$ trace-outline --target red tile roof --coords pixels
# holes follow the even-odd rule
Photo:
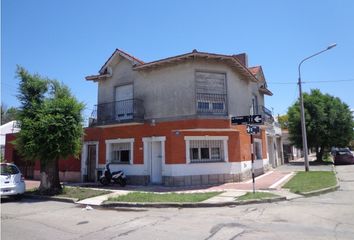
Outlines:
[[[138,62],[142,64],[144,64],[144,61],[143,61],[139,59],[134,56],[131,55],[120,49],[115,49],[117,50],[128,56]]]
[[[126,57],[131,59],[132,60],[141,64],[143,64],[145,63],[141,60],[129,54],[122,50],[117,48],[111,55],[104,64],[99,71],[101,74],[102,72],[105,68],[108,63],[113,57],[116,53],[118,53],[125,56]]]
[[[146,63],[139,59],[127,53],[120,49],[116,49],[114,52],[105,63],[100,70],[100,75],[89,76],[85,79],[89,80],[93,80],[97,78],[95,77],[101,76],[106,73],[104,71],[109,62],[117,53],[125,57],[131,61],[138,63],[134,68],[136,70],[142,70],[147,69],[158,66],[175,62],[183,61],[191,58],[195,58],[223,60],[230,65],[235,68],[243,75],[247,77],[252,81],[256,82],[260,81],[255,76],[260,70],[261,72],[261,67],[259,66],[247,68],[240,60],[237,55],[229,55],[217,54],[205,52],[200,52],[194,49],[192,52],[187,53],[162,59]]]
[[[253,75],[254,75],[258,74],[261,69],[261,66],[253,66],[255,67],[250,67],[248,68]]]
[[[185,60],[192,58],[198,58],[213,59],[229,61],[227,62],[232,64],[231,65],[237,69],[245,76],[249,77],[251,81],[258,82],[258,80],[243,63],[241,63],[239,59],[235,56],[237,55],[229,55],[217,54],[205,52],[200,52],[196,50],[192,50],[194,51],[188,53],[162,59],[142,64],[134,67],[135,70],[140,70],[149,69],[158,66],[170,63],[177,62]]]

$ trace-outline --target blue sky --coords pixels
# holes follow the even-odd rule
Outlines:
[[[16,96],[18,80],[15,75],[16,65],[21,65],[31,72],[59,80],[68,85],[77,98],[86,104],[85,118],[89,116],[97,99],[97,87],[95,83],[85,81],[84,77],[96,73],[115,49],[119,48],[147,62],[192,51],[194,49],[213,53],[230,54],[247,52],[250,66],[262,65],[269,87],[275,95],[266,98],[266,106],[277,114],[286,113],[287,109],[298,98],[297,77],[297,66],[302,59],[325,48],[330,44],[337,43],[337,47],[305,62],[302,68],[302,81],[336,81],[304,84],[304,92],[315,88],[340,98],[354,109],[354,1],[335,0],[259,1],[224,0],[212,1],[181,1],[161,1],[67,0],[2,0],[1,13],[1,95],[2,103],[8,106],[19,106]]]

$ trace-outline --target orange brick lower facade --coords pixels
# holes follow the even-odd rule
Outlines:
[[[168,185],[189,185],[212,184],[237,181],[250,177],[251,171],[251,156],[250,137],[246,132],[246,126],[235,126],[231,125],[229,120],[205,120],[198,119],[194,120],[174,121],[152,124],[147,123],[133,125],[86,128],[85,145],[95,145],[98,151],[97,160],[97,169],[103,169],[106,163],[111,161],[110,151],[108,150],[110,141],[133,141],[132,145],[132,152],[133,158],[130,164],[112,164],[110,169],[117,170],[124,170],[131,184],[145,184],[154,183]],[[224,160],[219,162],[193,162],[190,155],[188,159],[190,149],[186,146],[194,139],[202,142],[207,141],[222,141],[226,144],[223,148]],[[257,136],[255,136],[255,141],[260,142],[262,147],[260,159],[255,161],[256,169],[256,174],[262,173],[268,168],[265,129]],[[84,162],[82,162],[82,173],[88,173],[88,168],[84,166]],[[82,159],[87,159],[88,155],[84,147]],[[152,156],[154,152],[153,148],[157,149],[156,157]],[[156,166],[156,162],[161,166]]]
[[[242,125],[236,126],[231,125],[229,119],[196,119],[192,120],[169,121],[151,124],[150,123],[106,126],[90,128],[86,128],[81,159],[60,160],[61,177],[70,176],[70,181],[96,181],[103,170],[106,163],[116,159],[130,158],[127,162],[115,162],[111,164],[111,171],[124,170],[131,184],[147,184],[151,183],[182,186],[189,185],[214,184],[237,181],[250,177],[251,171],[251,142],[250,137],[246,132],[246,127]],[[258,158],[255,162],[256,175],[261,174],[268,168],[267,149],[265,130],[263,128],[260,134],[253,137],[259,146],[258,153]],[[13,146],[7,141],[5,152],[5,158],[9,161],[13,160]],[[207,155],[211,161],[199,160]],[[36,175],[40,172],[37,163],[35,169]],[[213,162],[213,158],[218,159]]]

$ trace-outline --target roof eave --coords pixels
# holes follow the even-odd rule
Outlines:
[[[151,69],[168,64],[185,60],[189,58],[202,58],[206,59],[225,60],[230,60],[233,64],[233,66],[237,68],[240,72],[254,82],[258,82],[258,79],[241,63],[240,63],[238,59],[232,56],[227,55],[215,54],[200,52],[193,51],[193,52],[172,57],[140,65],[133,68],[135,70],[147,70]]]
[[[265,88],[259,88],[259,91],[265,94],[265,95],[272,96],[273,96],[273,94],[269,89]]]
[[[88,81],[92,81],[96,82],[102,79],[104,79],[111,76],[111,74],[101,74],[99,75],[93,75],[87,76],[84,78]]]
[[[122,56],[128,60],[134,65],[139,65],[144,64],[144,62],[129,54],[125,52],[124,51],[117,48],[112,54],[101,68],[99,71],[99,73],[103,74],[105,70],[111,62],[116,57],[114,56],[118,55]]]

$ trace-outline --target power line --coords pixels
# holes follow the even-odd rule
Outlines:
[[[346,79],[344,80],[332,80],[316,81],[302,81],[303,84],[310,83],[324,83],[341,82],[349,82],[354,81],[354,79]],[[266,82],[269,84],[285,84],[283,85],[288,84],[299,84],[296,82]]]
[[[348,79],[344,80],[335,80],[321,81],[305,81],[302,83],[320,83],[335,82],[347,82],[354,81],[354,79]]]

